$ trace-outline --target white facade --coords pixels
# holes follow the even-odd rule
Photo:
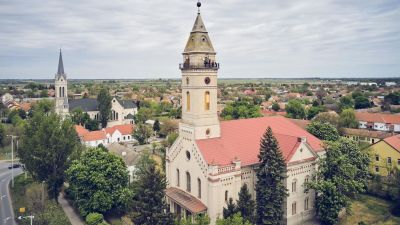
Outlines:
[[[60,51],[58,69],[57,75],[56,73],[55,78],[55,84],[54,82],[55,88],[55,112],[60,115],[64,117],[68,114],[69,109],[68,100],[68,92],[67,81],[67,77],[64,71],[63,63],[61,49]]]

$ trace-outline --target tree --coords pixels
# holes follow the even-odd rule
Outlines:
[[[333,142],[327,142],[325,146],[326,157],[321,159],[317,168],[318,168],[317,175],[318,179],[313,181],[306,186],[316,191],[316,209],[318,218],[320,219],[322,224],[330,225],[337,224],[339,212],[344,208],[350,211],[351,199],[366,190],[367,182],[369,179],[369,167],[370,159],[367,150],[360,150],[359,146],[353,141],[347,138],[341,138],[337,141]]]
[[[232,103],[229,103],[223,110],[220,116],[226,120],[238,119],[247,118],[252,118],[261,117],[262,115],[260,112],[260,107],[252,102],[251,102],[243,100],[239,101],[236,101]]]
[[[99,124],[97,120],[95,120],[91,119],[89,115],[80,108],[77,108],[72,111],[70,115],[73,122],[75,124],[84,126],[85,128],[92,131],[100,129],[99,128]]]
[[[18,109],[18,114],[21,119],[26,119],[27,114],[26,114],[25,110],[21,109]]]
[[[330,124],[336,127],[337,129],[339,126],[339,117],[336,112],[330,111],[332,112],[322,112],[316,115],[313,120],[316,121],[320,122],[325,123],[325,122]]]
[[[302,101],[295,99],[291,99],[293,100],[289,100],[288,104],[286,105],[285,109],[288,115],[288,117],[296,119],[304,119],[306,116],[306,112],[304,106],[301,102]]]
[[[338,107],[340,111],[342,111],[346,109],[353,108],[354,108],[354,101],[351,96],[344,96],[339,99]]]
[[[176,132],[172,132],[174,133],[170,133],[167,137],[168,148],[169,147],[173,146],[172,145],[178,137],[180,135]]]
[[[156,119],[153,125],[153,131],[158,132],[159,132],[161,128],[160,127],[160,123],[158,119]]]
[[[268,127],[261,140],[260,148],[260,152],[258,156],[260,164],[257,170],[256,197],[256,225],[262,225],[266,224],[275,225],[281,224],[283,216],[283,208],[287,195],[287,190],[283,182],[286,178],[286,165],[281,151],[280,151],[278,143],[272,132],[272,128]]]
[[[172,120],[166,119],[168,120],[164,120],[162,125],[160,127],[159,135],[162,137],[166,137],[170,134],[177,131],[178,129],[178,123]]]
[[[156,163],[146,151],[140,158],[137,167],[135,174],[135,179],[133,183],[134,191],[135,194],[132,203],[132,211],[129,215],[135,224],[160,225],[170,225],[174,224],[172,216],[169,212],[168,207],[165,201],[165,195],[164,191],[166,188],[166,178],[157,167]]]
[[[390,93],[384,97],[384,99],[385,103],[393,105],[400,105],[400,91],[396,92],[394,92]]]
[[[57,199],[59,193],[64,182],[65,175],[64,173],[70,160],[77,156],[80,152],[81,146],[72,122],[68,119],[63,119],[53,112],[46,116],[41,112],[39,111],[34,113],[33,118],[29,119],[22,136],[22,140],[18,153],[20,160],[25,166],[25,167],[32,175],[35,180],[39,182],[45,181],[47,184],[50,199]]]
[[[148,143],[148,139],[150,138],[152,134],[152,130],[148,125],[144,124],[137,124],[134,131],[133,136],[139,143],[141,145]]]
[[[97,98],[98,103],[99,103],[100,121],[103,128],[105,128],[110,117],[111,113],[111,109],[112,105],[111,102],[112,98],[109,93],[109,92],[106,88],[102,88]]]
[[[5,134],[5,130],[3,125],[1,123],[0,126],[0,147],[4,147]]]
[[[104,223],[104,218],[102,214],[98,213],[89,213],[86,217],[86,221],[87,225],[98,225],[102,223],[103,221]]]
[[[250,222],[245,220],[246,219],[242,217],[240,213],[237,213],[232,216],[228,218],[221,219],[217,219],[216,224],[217,225],[253,225]]]
[[[223,218],[228,218],[232,216],[237,212],[237,208],[235,203],[234,203],[232,198],[229,198],[228,203],[227,201],[227,205],[226,209],[224,206],[223,211]]]
[[[314,118],[315,116],[321,112],[323,112],[327,110],[324,107],[320,106],[312,106],[312,108],[311,106],[307,112],[307,119],[310,120]]]
[[[339,133],[337,129],[332,125],[328,123],[323,123],[316,121],[314,121],[308,125],[307,126],[307,131],[309,132],[318,138],[324,140],[331,141],[335,141],[339,139]]]
[[[121,212],[125,210],[132,196],[132,194],[128,187],[128,174],[126,166],[121,158],[101,148],[91,148],[86,150],[79,159],[73,161],[71,165],[66,172],[69,185],[69,190],[79,211],[82,216],[85,216],[92,212],[103,213],[107,213],[113,210],[119,212]]]
[[[246,183],[241,188],[239,194],[239,198],[237,202],[237,212],[241,213],[242,216],[245,221],[254,222],[254,218],[255,204],[254,200],[252,198],[251,194],[250,194]]]
[[[340,127],[353,128],[358,128],[358,123],[356,119],[354,110],[350,108],[344,110],[340,113],[339,124]]]
[[[34,112],[41,112],[46,115],[52,112],[54,112],[54,101],[51,101],[47,99],[44,99],[40,101],[33,105],[33,107],[32,112],[33,110],[32,116]]]
[[[277,102],[273,102],[272,107],[273,110],[275,111],[279,111],[280,109],[280,107],[278,103]]]
[[[366,96],[361,95],[361,96],[356,97],[354,101],[355,101],[355,109],[360,109],[367,108],[371,107],[371,104],[369,100]]]
[[[199,214],[195,216],[194,220],[191,219],[193,218],[182,218],[178,219],[175,223],[175,225],[208,225],[210,224],[210,220],[207,214]]]

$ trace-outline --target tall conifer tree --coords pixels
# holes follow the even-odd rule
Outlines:
[[[287,196],[287,190],[284,184],[284,181],[286,177],[286,165],[282,153],[279,148],[278,143],[272,132],[272,128],[268,127],[261,140],[260,146],[259,161],[260,163],[257,172],[257,176],[258,180],[256,184],[256,216],[257,214],[256,223],[258,225],[276,225],[281,224],[284,212],[283,208],[285,199]]]
[[[246,184],[244,184],[241,188],[240,192],[239,193],[239,199],[237,202],[237,211],[240,212],[244,220],[253,223],[254,221],[254,217],[255,203],[250,194],[248,188]]]

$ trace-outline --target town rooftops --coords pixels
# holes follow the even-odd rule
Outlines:
[[[368,130],[364,129],[359,129],[343,128],[344,133],[347,135],[359,136],[364,137],[376,138],[383,139],[388,137],[393,136],[393,134],[385,132]]]
[[[107,135],[113,135],[116,130],[117,130],[123,135],[128,135],[132,134],[134,126],[135,125],[129,124],[125,124],[127,125],[117,125],[97,131],[90,131],[86,129],[82,126],[80,125],[76,125],[74,126],[76,131],[78,135],[82,140],[86,142],[91,141],[95,141],[107,139]]]
[[[278,142],[286,162],[289,162],[291,158],[300,144],[301,140],[305,140],[315,153],[323,150],[321,141],[317,138],[292,122],[289,119],[279,116],[273,117],[265,117],[227,121],[221,121],[221,137],[217,138],[198,140],[196,142],[203,156],[208,164],[225,165],[229,165],[236,159],[240,160],[242,166],[257,164],[259,161],[258,156],[260,148],[260,141],[268,126],[270,126]]]
[[[106,132],[104,130],[101,130],[97,131],[92,131],[88,133],[87,133],[82,137],[83,141],[87,142],[90,141],[94,141],[107,139]]]
[[[126,124],[124,125],[116,125],[112,127],[106,128],[105,127],[105,131],[106,133],[111,135],[117,130],[123,135],[128,135],[133,133],[133,127],[135,127],[131,124]]]
[[[357,121],[368,122],[381,123],[396,124],[400,124],[400,115],[398,114],[391,114],[377,113],[361,112],[357,112],[355,113],[356,119]]]

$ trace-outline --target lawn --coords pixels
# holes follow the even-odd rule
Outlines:
[[[47,199],[47,194],[45,194],[45,208],[42,207],[42,185],[33,181],[29,176],[26,180],[24,174],[15,177],[15,183],[14,188],[10,188],[10,192],[12,196],[12,200],[14,209],[15,217],[22,215],[24,216],[33,214],[35,216],[34,220],[34,224],[62,225],[71,225],[62,208],[55,201]],[[29,220],[18,221],[18,225],[29,225]],[[20,213],[19,209],[23,207],[27,208],[25,213]]]
[[[339,225],[356,225],[362,221],[368,225],[396,225],[400,224],[400,217],[395,217],[390,214],[390,208],[392,204],[391,202],[378,198],[367,195],[361,195],[360,198],[352,203],[352,214],[345,217],[340,221]]]

